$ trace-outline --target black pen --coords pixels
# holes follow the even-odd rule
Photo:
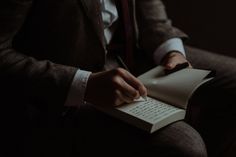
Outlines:
[[[121,67],[127,70],[127,71],[131,71],[129,69],[122,59],[119,55],[116,55],[116,58]]]
[[[188,67],[189,65],[189,63],[188,62],[184,62],[184,63],[176,65],[175,68],[171,69],[172,70],[165,69],[165,74],[167,74],[167,75],[175,72]]]
[[[119,55],[116,55],[116,58],[118,62],[122,67],[123,68],[127,70],[127,71],[131,71],[129,69],[122,59]],[[147,101],[147,96],[140,96],[146,101]]]

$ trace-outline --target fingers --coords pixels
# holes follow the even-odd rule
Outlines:
[[[117,71],[118,69],[119,74],[122,78],[124,81],[120,84],[122,85],[120,90],[124,93],[126,93],[123,95],[126,95],[134,99],[137,98],[139,98],[141,96],[146,96],[147,94],[147,90],[145,86],[143,85],[141,81],[140,81],[127,71],[123,69],[118,68]]]
[[[185,55],[184,57],[181,53],[177,52],[173,52],[169,54],[167,54],[169,55],[165,57],[164,64],[163,64],[167,70],[170,70],[175,68],[176,66],[177,65],[182,64],[186,62],[187,62],[189,63],[189,67],[191,67],[191,66],[190,64],[185,57]]]
[[[125,95],[132,99],[136,99],[140,97],[140,95],[139,91],[135,89],[135,88],[130,85],[125,81],[122,79],[121,85],[120,88],[118,87],[121,92],[125,94],[123,95]]]
[[[92,104],[93,104],[101,106],[109,106],[113,105],[117,106],[122,104],[125,103],[130,103],[134,101],[134,99],[138,99],[141,95],[147,95],[147,91],[143,84],[136,78],[124,69],[119,68],[114,70],[96,73],[95,74],[91,74],[88,80],[85,95],[84,100]]]
[[[114,103],[114,106],[118,106],[124,103],[129,103],[133,102],[133,99],[123,94],[121,91],[117,90],[116,90],[115,94],[116,92],[116,99]]]

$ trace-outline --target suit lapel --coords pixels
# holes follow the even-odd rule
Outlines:
[[[81,1],[86,13],[86,14],[91,22],[96,33],[100,41],[105,48],[105,42],[104,31],[103,27],[104,28],[101,15],[101,7],[99,1],[100,0],[79,0]]]

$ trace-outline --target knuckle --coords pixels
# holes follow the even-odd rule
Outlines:
[[[147,90],[144,86],[140,86],[139,89],[139,91],[141,95],[146,94],[147,94]]]
[[[115,76],[114,76],[111,78],[112,84],[116,86],[120,84],[120,80],[119,77]]]
[[[134,92],[130,93],[133,98],[137,97],[139,95],[137,91],[132,91]]]
[[[116,90],[114,91],[115,99],[117,99],[120,93],[119,90]]]
[[[116,69],[115,70],[115,74],[121,76],[125,74],[125,70],[122,68],[118,68]]]
[[[143,91],[144,87],[140,84],[138,85],[137,86],[137,90],[139,91]]]

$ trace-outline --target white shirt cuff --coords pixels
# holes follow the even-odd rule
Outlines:
[[[159,65],[166,54],[172,51],[177,51],[181,53],[185,56],[186,56],[182,40],[179,38],[174,38],[170,39],[165,42],[158,47],[154,53],[153,58],[154,56],[154,60],[157,65]]]
[[[92,72],[81,70],[77,70],[77,71],[74,77],[68,93],[67,100],[66,98],[65,106],[70,107],[76,107],[78,108],[85,104],[84,101],[84,97],[86,89],[88,79],[91,73]]]

